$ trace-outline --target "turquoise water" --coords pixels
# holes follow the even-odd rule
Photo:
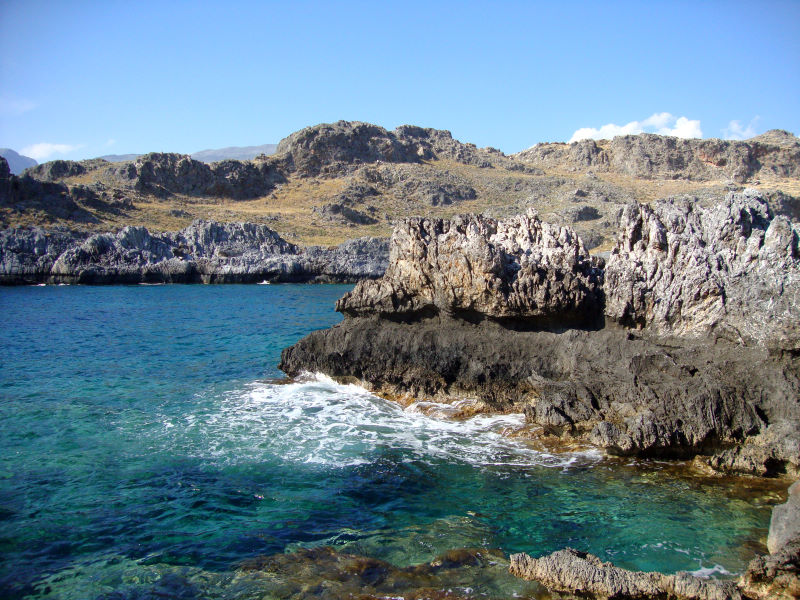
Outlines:
[[[455,421],[429,416],[315,375],[288,384],[276,368],[281,350],[314,329],[330,326],[341,320],[332,307],[348,286],[216,286],[33,287],[0,289],[0,569],[0,597],[63,598],[233,598],[292,597],[294,583],[329,577],[313,566],[293,560],[303,572],[245,574],[240,568],[247,559],[322,546],[388,561],[400,568],[427,561],[452,548],[481,548],[540,555],[569,545],[629,568],[722,575],[741,572],[765,536],[771,507],[778,499],[773,487],[754,481],[691,477],[667,464],[614,461],[593,453],[546,455],[507,435],[524,425],[520,414]],[[468,570],[431,580],[434,587],[460,585],[462,594],[537,595],[536,588],[506,576],[502,556],[479,573]]]

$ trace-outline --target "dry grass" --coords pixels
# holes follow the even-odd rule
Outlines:
[[[472,213],[501,217],[522,212],[533,206],[543,218],[557,222],[562,218],[561,212],[571,205],[570,190],[600,185],[611,186],[622,195],[647,203],[659,198],[683,194],[706,195],[724,191],[724,181],[696,182],[681,180],[648,180],[612,173],[598,172],[590,179],[583,172],[549,169],[538,175],[500,168],[481,168],[447,160],[436,160],[413,166],[397,165],[397,169],[410,169],[424,175],[426,171],[449,173],[473,187],[477,193],[477,199],[454,202],[449,205],[435,206],[400,196],[393,190],[383,190],[384,194],[368,198],[364,203],[375,207],[378,224],[360,225],[323,219],[314,209],[332,201],[358,176],[350,175],[337,178],[294,178],[263,197],[244,201],[216,198],[174,195],[167,198],[139,195],[132,195],[134,207],[118,213],[101,211],[89,205],[80,206],[97,219],[98,223],[84,223],[55,218],[40,210],[19,210],[0,206],[0,218],[2,226],[63,225],[73,228],[95,231],[115,230],[127,225],[145,226],[152,231],[168,231],[182,229],[196,219],[224,221],[246,221],[266,224],[291,242],[303,245],[334,245],[355,237],[391,235],[392,222],[404,217],[419,216],[450,218],[457,214]],[[592,232],[606,236],[606,240],[594,251],[608,250],[612,226],[609,214],[617,204],[592,204],[603,212],[603,220],[573,225],[581,234]],[[793,196],[800,196],[800,180],[774,178],[750,185],[766,191],[779,189]],[[111,188],[119,187],[103,168],[66,180],[69,185],[88,184],[101,181]]]

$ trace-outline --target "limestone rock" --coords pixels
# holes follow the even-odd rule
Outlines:
[[[444,159],[481,167],[490,167],[493,161],[506,159],[501,153],[478,149],[474,144],[465,144],[453,139],[450,132],[412,126],[402,126],[392,131],[368,123],[340,121],[308,127],[292,134],[280,142],[275,155],[287,157],[287,167],[302,176],[338,175],[348,171],[351,166],[378,162],[391,163],[418,163],[423,160]]]
[[[610,563],[605,563],[593,555],[567,548],[538,559],[532,558],[526,554],[513,554],[510,558],[510,572],[524,579],[537,581],[553,591],[571,593],[590,598],[624,600],[663,598],[671,600],[735,600],[742,597],[733,582],[720,582],[698,578],[685,573],[666,575],[655,572],[636,572],[619,568]]]
[[[767,546],[771,554],[776,554],[791,546],[800,546],[800,481],[796,481],[789,489],[789,496],[787,502],[774,508],[771,517]]]
[[[675,199],[647,205],[630,205],[623,211],[620,236],[605,269],[606,316],[629,327],[646,328],[660,335],[705,336],[713,333],[745,342],[781,348],[800,349],[800,252],[798,248],[798,228],[782,216],[774,217],[758,192],[746,191],[742,193],[730,193],[723,202],[705,209],[687,199]]]
[[[81,239],[81,235],[63,230],[47,231],[39,228],[29,229],[9,229],[0,231],[0,283],[36,283],[45,281],[49,278],[53,266],[57,259],[69,248],[74,246]]]
[[[533,213],[501,221],[480,217],[458,217],[450,221],[435,219],[406,219],[395,228],[390,247],[390,265],[384,277],[379,282],[362,283],[337,303],[337,310],[349,315],[368,314],[420,314],[432,311],[456,314],[469,314],[498,319],[523,319],[543,326],[556,317],[559,322],[591,322],[601,314],[601,271],[572,230],[542,223]]]
[[[144,227],[127,227],[118,232],[88,236],[69,232],[19,229],[0,231],[0,284],[49,283],[124,283],[157,282],[251,283],[265,280],[295,282],[310,281],[351,282],[366,277],[378,277],[383,274],[388,258],[387,240],[377,238],[365,238],[348,242],[333,248],[314,247],[302,249],[285,241],[274,231],[264,225],[197,221],[179,232],[152,234]]]
[[[312,176],[340,171],[343,164],[386,162],[416,162],[421,159],[416,153],[416,149],[402,142],[381,127],[367,123],[340,121],[330,124],[322,124],[305,128],[280,141],[275,155],[290,155],[293,170],[304,176]]]
[[[703,181],[715,179],[727,179],[742,183],[764,176],[800,177],[800,140],[788,132],[775,130],[749,140],[741,141],[710,139],[686,139],[650,134],[619,136],[609,141],[583,140],[569,144],[557,143],[538,144],[511,157],[534,166],[569,168],[582,171],[588,169],[600,172],[612,172],[642,178],[680,179]]]
[[[322,372],[334,377],[357,378],[378,392],[450,401],[466,397],[477,399],[492,410],[524,412],[528,422],[556,440],[588,442],[615,454],[675,458],[705,455],[717,470],[769,475],[800,473],[800,446],[795,442],[800,421],[800,366],[793,361],[774,361],[765,349],[727,344],[656,342],[613,327],[595,331],[535,331],[489,320],[474,322],[447,316],[407,319],[400,315],[348,317],[336,327],[313,333],[283,352],[280,368],[292,377],[305,370]]]
[[[333,330],[315,332],[283,353],[281,366],[290,376],[309,369],[340,377],[354,377],[385,393],[449,399],[474,396],[490,409],[525,411],[527,420],[550,436],[592,443],[616,454],[692,458],[718,470],[773,476],[800,473],[800,368],[794,342],[800,319],[796,230],[782,217],[773,217],[760,195],[732,194],[718,205],[704,210],[682,199],[626,209],[621,237],[604,273],[570,229],[547,225],[531,214],[498,221],[482,217],[461,217],[451,220],[407,219],[397,226],[390,245],[390,264],[383,279],[362,282],[336,304],[347,319]]]

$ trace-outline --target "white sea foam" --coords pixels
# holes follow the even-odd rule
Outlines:
[[[732,573],[719,564],[716,564],[712,567],[702,567],[689,573],[695,576],[702,578],[709,578],[715,575],[722,575],[727,576],[732,575]]]
[[[521,440],[506,436],[524,426],[523,414],[479,415],[461,421],[447,418],[446,405],[441,405],[441,411],[421,410],[411,407],[405,410],[398,404],[382,399],[355,385],[342,385],[323,375],[305,375],[292,383],[254,382],[239,390],[216,396],[194,413],[185,415],[180,427],[170,428],[166,435],[180,435],[185,439],[172,441],[193,453],[226,461],[246,461],[277,457],[287,461],[332,466],[351,466],[370,463],[388,455],[403,461],[459,461],[477,465],[566,467],[593,462],[600,458],[598,453],[547,454],[531,449]]]

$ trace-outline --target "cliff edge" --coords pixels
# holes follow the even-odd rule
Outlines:
[[[291,376],[305,370],[360,380],[373,389],[392,396],[477,398],[487,410],[520,410],[545,440],[593,444],[615,454],[683,458],[694,458],[715,469],[763,475],[800,474],[800,256],[797,227],[783,217],[773,215],[759,193],[733,193],[709,209],[679,200],[629,206],[622,216],[620,235],[606,262],[588,255],[579,238],[569,228],[547,225],[531,213],[499,221],[482,217],[460,217],[453,220],[407,219],[397,227],[390,243],[390,264],[383,279],[361,282],[336,304],[346,321],[330,330],[315,332],[283,352],[281,368]]]

